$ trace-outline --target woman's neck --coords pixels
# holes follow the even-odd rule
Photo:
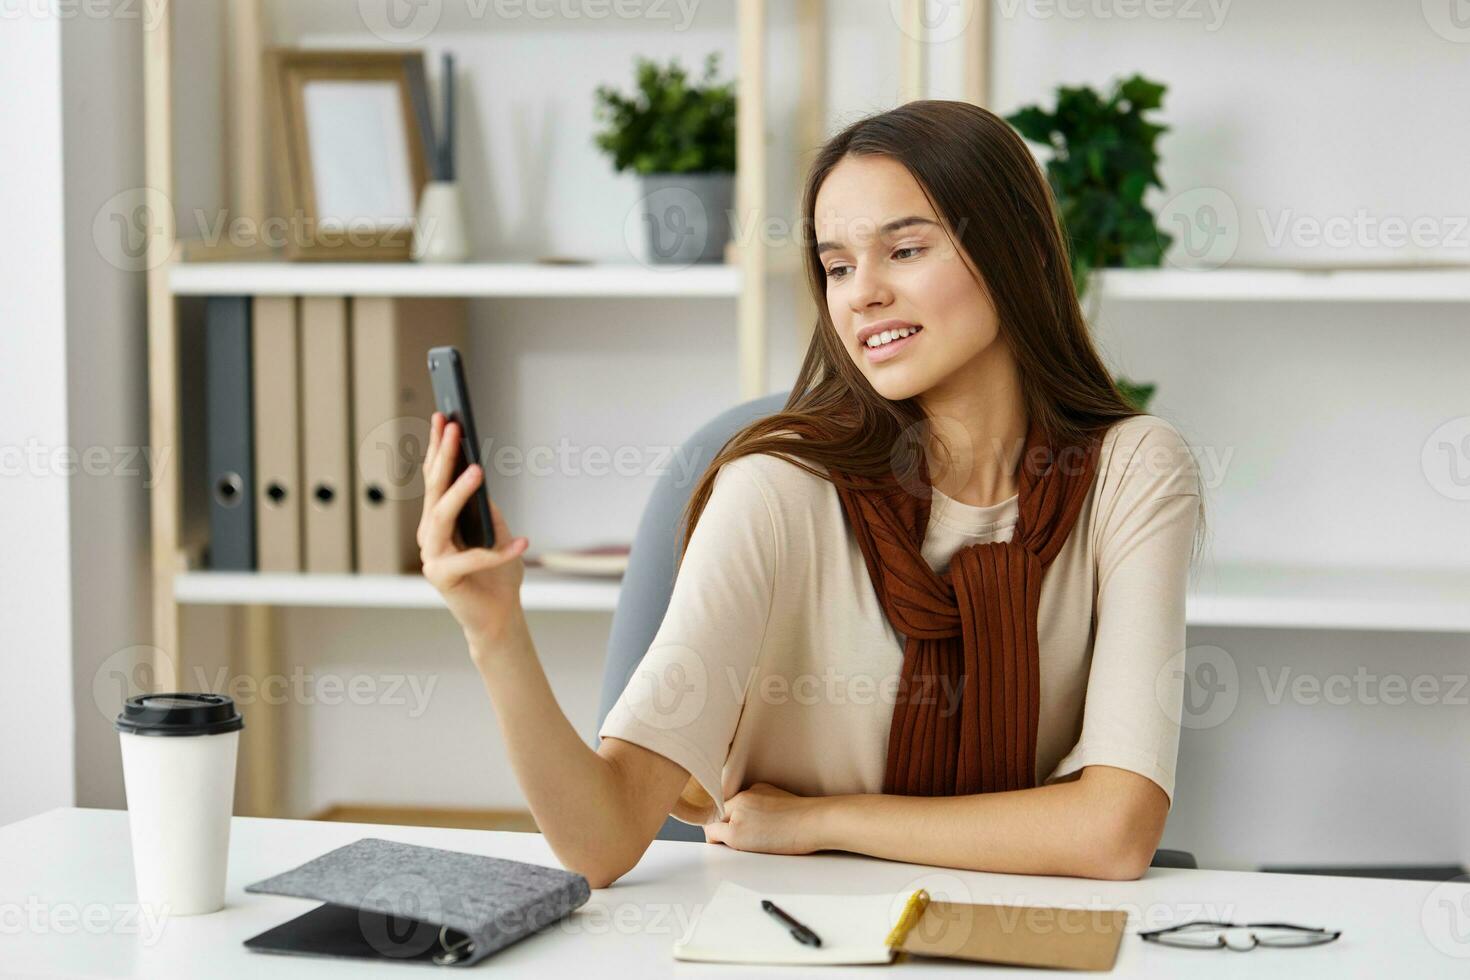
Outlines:
[[[994,344],[975,359],[918,398],[930,420],[931,441],[928,461],[931,482],[940,492],[963,504],[989,507],[1018,494],[1017,476],[1029,423],[1014,362],[1001,344]],[[936,446],[941,439],[948,455]]]

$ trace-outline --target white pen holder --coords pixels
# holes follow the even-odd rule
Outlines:
[[[411,253],[414,261],[431,262],[459,262],[465,259],[469,252],[459,184],[454,181],[431,181],[425,184],[419,204]]]

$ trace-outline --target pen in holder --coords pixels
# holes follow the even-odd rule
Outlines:
[[[436,139],[431,164],[432,176],[423,189],[418,207],[411,256],[414,261],[433,262],[457,262],[465,260],[469,252],[460,189],[455,177],[454,164],[455,120],[454,113],[454,58],[446,52],[443,57],[442,85],[443,101],[442,117],[443,138]]]

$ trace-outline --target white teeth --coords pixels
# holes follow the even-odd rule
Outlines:
[[[917,327],[906,327],[898,330],[888,330],[872,336],[866,342],[866,346],[870,348],[877,348],[896,339],[906,337],[917,331]]]

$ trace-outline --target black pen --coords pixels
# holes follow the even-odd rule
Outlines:
[[[801,943],[817,947],[821,947],[821,940],[813,931],[792,917],[769,900],[762,900],[761,905],[764,910],[778,918],[791,927],[791,935]]]

